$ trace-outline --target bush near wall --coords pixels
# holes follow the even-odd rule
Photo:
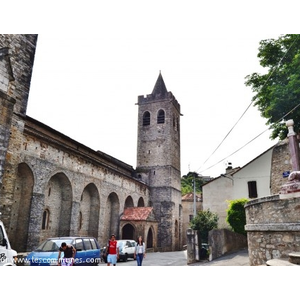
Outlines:
[[[228,201],[229,205],[228,205],[226,221],[230,226],[234,232],[241,234],[246,235],[245,227],[246,223],[245,205],[248,201],[249,200],[245,198],[241,198],[243,199],[231,200]]]

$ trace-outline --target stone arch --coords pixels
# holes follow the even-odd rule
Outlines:
[[[122,227],[121,238],[124,239],[134,239],[135,241],[135,227],[131,224],[129,223],[127,224]]]
[[[99,215],[100,213],[100,199],[98,190],[94,183],[89,183],[85,188],[81,196],[79,216],[80,222],[81,220],[81,225],[79,230],[79,234],[82,235],[92,236],[98,238]]]
[[[105,226],[108,230],[107,229],[106,239],[109,239],[111,234],[115,234],[118,240],[119,236],[119,230],[118,232],[119,224],[119,218],[120,206],[119,199],[118,195],[114,192],[113,192],[108,196],[107,201],[107,207],[106,205],[107,211],[106,222],[107,226]]]
[[[154,228],[150,227],[147,234],[146,245],[147,248],[153,248],[154,246],[153,242],[154,240],[154,234],[153,229]]]
[[[30,213],[31,201],[33,193],[34,179],[33,173],[29,166],[25,163],[20,163],[18,166],[16,182],[14,196],[15,203],[18,203],[17,215],[16,232],[15,237],[12,241],[12,246],[19,252],[23,252],[27,250],[28,234],[29,225],[30,219]]]
[[[145,207],[145,205],[143,197],[140,197],[138,201],[138,205],[136,206],[141,207]]]
[[[70,233],[70,228],[72,209],[72,188],[71,183],[67,176],[61,172],[52,176],[48,182],[45,192],[45,206],[49,210],[50,214],[49,223],[49,228],[44,234],[44,238],[54,236],[68,236]]]
[[[125,208],[134,207],[134,203],[132,197],[130,196],[128,196],[125,201],[124,209]]]

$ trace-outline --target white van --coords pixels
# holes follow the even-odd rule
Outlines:
[[[4,226],[3,222],[0,219],[0,266],[16,266],[17,257],[17,253],[15,250],[11,249],[10,243],[5,229]]]
[[[130,258],[134,259],[134,255],[136,243],[134,240],[117,240],[117,246],[119,249],[119,260],[126,262],[128,258]]]

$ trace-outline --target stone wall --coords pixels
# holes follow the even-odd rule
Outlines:
[[[247,240],[246,236],[233,232],[227,229],[214,229],[209,232],[208,241],[208,243],[210,247],[210,259],[212,260],[222,256],[226,254],[231,253],[237,251],[241,249],[247,248]]]
[[[0,151],[0,189],[2,186],[2,180],[5,164],[6,155],[10,137],[10,130],[12,121],[14,105],[15,105],[15,100],[5,94],[0,90],[0,105],[1,109],[0,122],[0,146],[1,144]]]
[[[282,199],[280,195],[275,195],[250,201],[245,205],[246,217],[246,224],[245,228],[247,232],[248,245],[250,265],[265,265],[268,260],[275,258],[289,258],[288,254],[292,252],[300,252],[300,224],[299,220],[300,204],[300,197],[291,195],[288,198]]]
[[[23,118],[26,114],[27,105],[36,46],[37,35],[27,34],[0,34],[0,103],[1,107],[0,128],[0,139],[1,143],[0,158],[0,209],[5,226],[9,228],[9,224],[11,219],[11,204],[14,200],[13,192],[15,183],[14,179],[16,174],[17,166],[20,161],[20,152],[22,137],[24,126],[24,122]]]
[[[37,34],[0,34],[0,48],[7,48],[10,61],[11,68],[13,80],[10,80],[7,89],[5,93],[16,100],[16,103],[14,111],[23,115],[27,114],[26,113],[29,92],[34,60],[35,53],[37,40]]]
[[[136,207],[141,198],[147,206],[149,201],[149,191],[146,185],[132,177],[133,168],[126,164],[114,158],[86,147],[46,126],[33,119],[27,117],[26,124],[19,148],[15,147],[14,142],[10,144],[9,152],[15,157],[16,165],[4,178],[5,191],[2,195],[5,199],[5,210],[15,217],[11,218],[8,229],[13,247],[19,251],[27,251],[32,249],[47,237],[69,235],[88,235],[95,236],[101,245],[109,238],[110,233],[114,232],[119,238],[119,219],[124,209],[126,201],[129,197]]]

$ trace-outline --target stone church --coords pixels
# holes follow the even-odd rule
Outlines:
[[[162,75],[159,74],[152,93],[146,96],[138,96],[138,117],[137,164],[136,168],[101,151],[95,151],[55,130],[39,121],[27,116],[26,112],[38,35],[12,34],[0,34],[0,105],[1,109],[0,134],[1,141],[0,154],[0,206],[1,218],[7,229],[12,246],[17,252],[30,251],[46,238],[55,236],[84,235],[97,237],[100,245],[104,245],[112,233],[116,234],[118,239],[125,238],[136,239],[138,235],[143,235],[149,251],[173,251],[182,249],[182,219],[180,153],[180,105],[171,92],[167,91]]]

